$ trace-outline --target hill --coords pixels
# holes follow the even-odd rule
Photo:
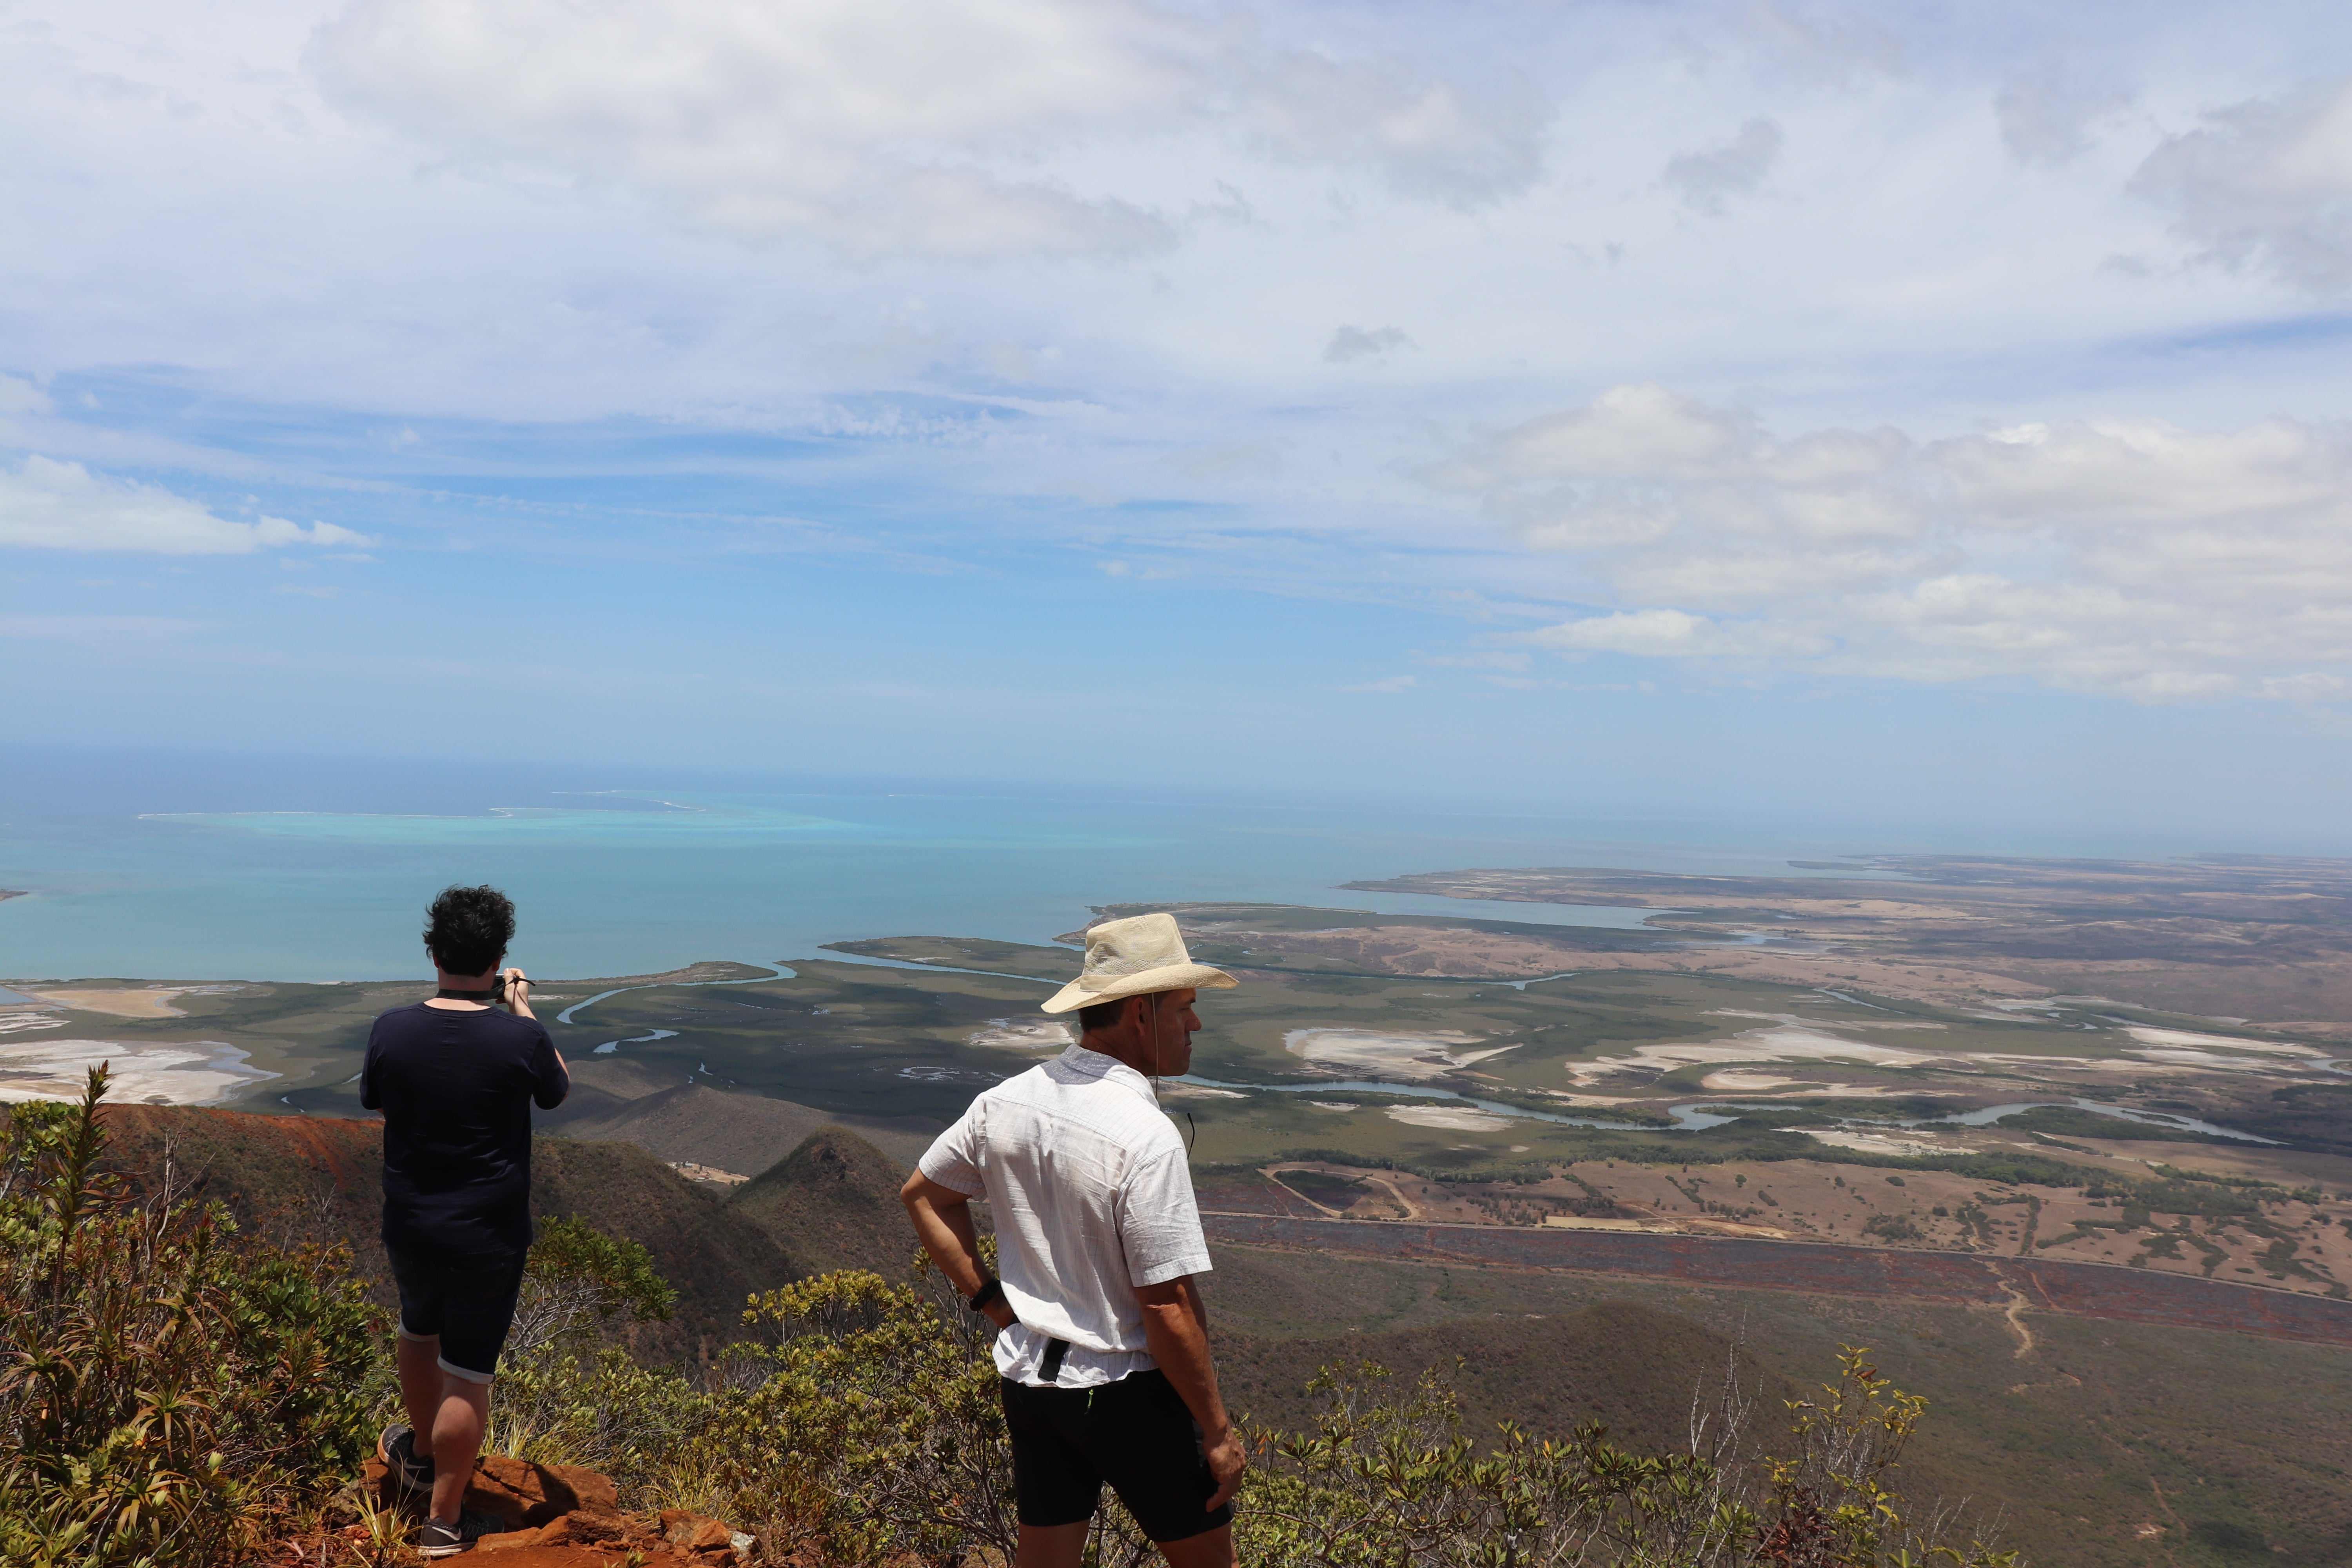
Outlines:
[[[370,1120],[251,1115],[234,1111],[131,1105],[108,1109],[111,1163],[143,1185],[168,1180],[225,1202],[242,1227],[283,1240],[345,1244],[383,1302],[394,1300],[381,1241],[381,1122]],[[579,1217],[599,1230],[645,1245],[679,1297],[672,1321],[633,1329],[632,1349],[656,1361],[691,1358],[724,1343],[734,1332],[744,1300],[809,1271],[761,1227],[634,1144],[541,1138],[534,1142],[532,1204],[537,1215]]]
[[[1728,1375],[1746,1390],[1762,1389],[1771,1416],[1798,1385],[1766,1370],[1734,1339],[1675,1312],[1626,1300],[1601,1300],[1564,1311],[1485,1320],[1475,1325],[1437,1325],[1330,1338],[1295,1338],[1222,1331],[1217,1335],[1220,1385],[1229,1405],[1262,1424],[1292,1430],[1308,1430],[1326,1400],[1305,1390],[1320,1367],[1376,1362],[1404,1384],[1433,1369],[1442,1374],[1460,1396],[1466,1429],[1486,1439],[1506,1420],[1542,1435],[1563,1436],[1596,1420],[1621,1444],[1645,1452],[1678,1451],[1688,1444],[1695,1395],[1712,1402]]]
[[[907,1277],[917,1247],[898,1193],[905,1170],[868,1141],[840,1126],[824,1126],[811,1133],[790,1155],[735,1191],[726,1206],[761,1229],[776,1246],[812,1271],[866,1268],[896,1280]]]
[[[747,1298],[814,1271],[808,1262],[779,1246],[768,1233],[729,1207],[706,1187],[686,1180],[661,1161],[631,1143],[541,1139],[534,1142],[533,1208],[541,1216],[580,1217],[598,1230],[644,1245],[679,1299],[667,1324],[639,1325],[631,1330],[630,1349],[648,1360],[708,1359],[741,1334],[740,1317]]]
[[[573,1062],[572,1093],[562,1108],[536,1116],[537,1129],[575,1140],[631,1142],[667,1163],[688,1163],[748,1175],[767,1171],[821,1127],[845,1127],[907,1169],[928,1146],[939,1124],[925,1120],[846,1116],[797,1102],[739,1089],[723,1089],[700,1082],[684,1083],[654,1065],[624,1058]]]
[[[1372,1358],[1408,1376],[1429,1365],[1450,1368],[1473,1425],[1510,1416],[1540,1436],[1562,1436],[1582,1419],[1600,1417],[1636,1447],[1684,1446],[1675,1420],[1698,1388],[1713,1391],[1735,1343],[1744,1382],[1760,1394],[1750,1433],[1769,1437],[1786,1427],[1781,1389],[1822,1384],[1842,1343],[1869,1347],[1881,1372],[1931,1402],[1920,1439],[1902,1466],[1902,1489],[1917,1507],[1967,1500],[1976,1516],[2005,1518],[2002,1538],[2037,1564],[2085,1568],[2339,1568],[2352,1559],[2351,1439],[2339,1415],[2352,1401],[2352,1350],[2171,1325],[2093,1321],[2042,1312],[1601,1278],[1535,1269],[1388,1261],[1227,1244],[1213,1243],[1215,1270],[1204,1282],[1215,1342],[1234,1404],[1276,1425],[1297,1421],[1304,1371]]]

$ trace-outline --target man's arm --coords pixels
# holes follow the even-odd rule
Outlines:
[[[504,971],[505,998],[511,1014],[537,1023],[536,1016],[529,1005],[529,988],[531,984],[518,966]],[[547,1038],[549,1050],[563,1082],[563,1090],[551,1103],[533,1097],[541,1110],[553,1110],[567,1099],[570,1086],[568,1066],[550,1035]]]
[[[981,1289],[987,1278],[981,1258],[968,1195],[929,1178],[917,1170],[902,1187],[901,1198],[922,1246],[957,1292],[968,1300]],[[1016,1319],[1013,1310],[1000,1298],[984,1310],[984,1315],[1000,1330],[1009,1328]]]
[[[1135,1294],[1143,1314],[1147,1348],[1202,1431],[1205,1456],[1218,1489],[1204,1506],[1212,1510],[1230,1500],[1238,1489],[1247,1454],[1232,1428],[1221,1398],[1207,1339],[1205,1307],[1192,1275],[1158,1284],[1136,1288]]]

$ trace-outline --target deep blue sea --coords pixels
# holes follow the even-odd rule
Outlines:
[[[1642,910],[1475,902],[1337,890],[1347,880],[1478,866],[1592,865],[1726,874],[1785,874],[1787,860],[1922,846],[1727,822],[1604,821],[1531,805],[1493,810],[1461,802],[1259,798],[1165,791],[942,784],[904,780],[728,779],[555,766],[536,769],[12,752],[0,787],[0,886],[30,894],[0,901],[0,978],[375,980],[423,973],[422,910],[448,882],[491,882],[516,898],[521,923],[511,958],[539,974],[576,977],[654,971],[698,960],[788,962],[833,941],[898,934],[954,934],[1038,942],[1080,926],[1097,904],[1243,900],[1610,926],[1638,921]]]

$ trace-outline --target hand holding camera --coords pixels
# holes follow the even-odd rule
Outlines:
[[[515,1015],[525,1017],[534,1017],[529,1004],[530,982],[519,967],[509,967],[499,974],[496,987],[497,1000],[504,1002]]]

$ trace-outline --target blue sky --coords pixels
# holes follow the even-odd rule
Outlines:
[[[18,740],[95,744],[1413,793],[1905,825],[2144,826],[2184,845],[2331,847],[2352,728],[2352,31],[2328,5],[2116,5],[1903,7],[1748,4],[1376,6],[917,0],[262,0],[218,7],[31,0],[0,18],[0,642]]]

